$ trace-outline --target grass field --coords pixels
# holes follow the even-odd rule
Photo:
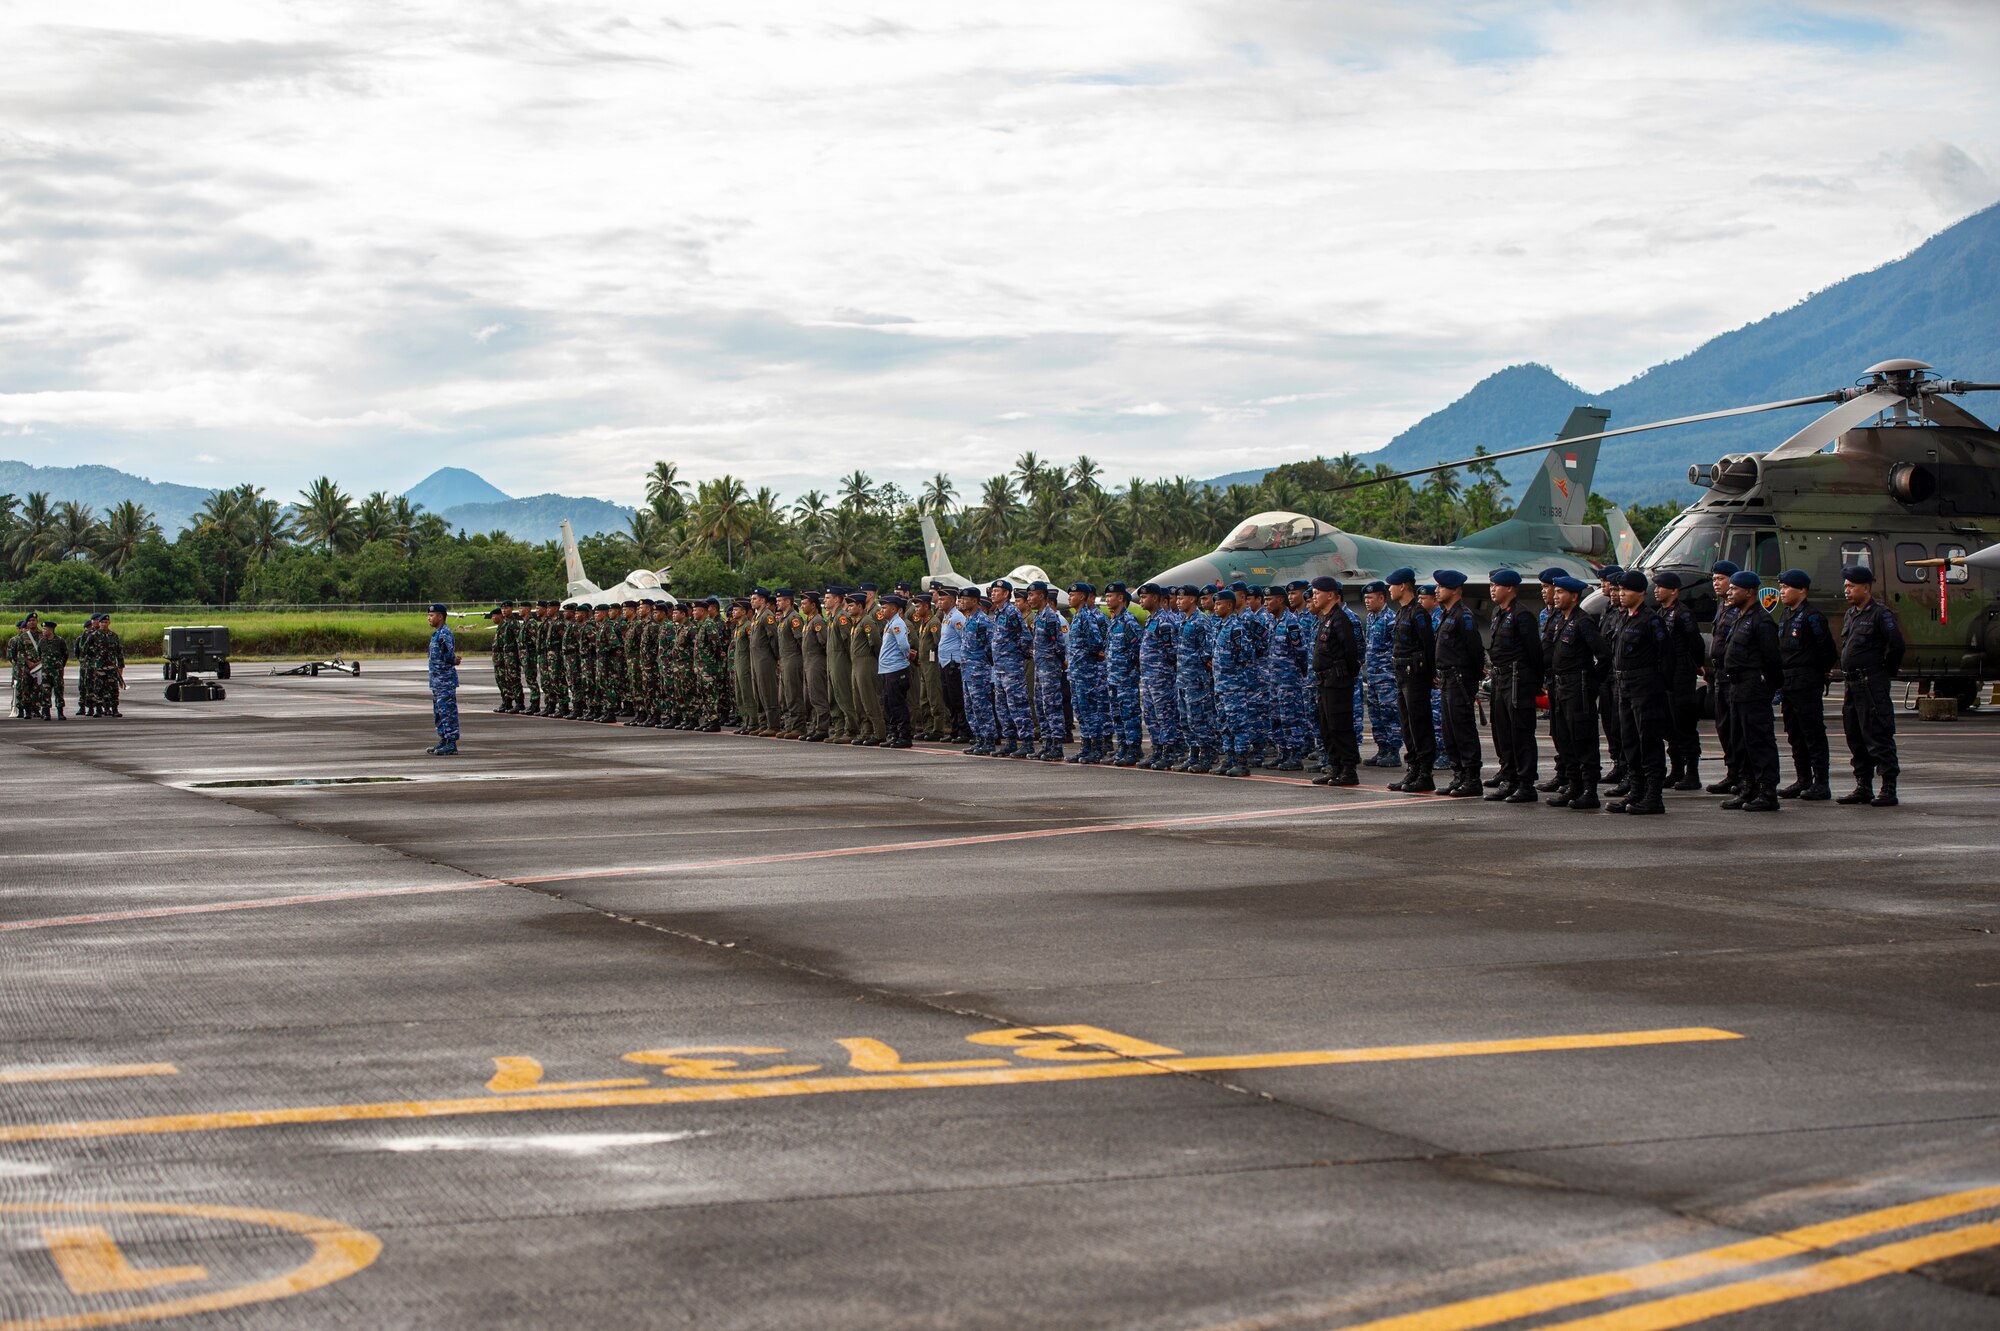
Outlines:
[[[169,625],[225,625],[231,632],[231,659],[324,658],[337,653],[349,659],[425,654],[431,632],[424,614],[351,612],[337,610],[273,613],[238,611],[172,616],[131,614],[114,616],[113,625],[124,644],[128,661],[158,661],[163,631]],[[486,620],[449,620],[462,654],[489,651],[493,629]],[[58,616],[58,635],[72,640],[81,629],[84,616]]]

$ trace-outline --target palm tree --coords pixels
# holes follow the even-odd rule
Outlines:
[[[14,571],[19,574],[39,558],[54,529],[55,515],[47,492],[30,492],[8,534],[7,557]]]
[[[246,544],[251,554],[260,561],[271,559],[280,551],[289,547],[295,534],[293,521],[277,501],[263,497],[261,487],[246,486],[248,502],[244,527]]]
[[[1027,451],[1018,457],[1015,463],[1014,477],[1018,479],[1020,493],[1025,497],[1031,497],[1040,486],[1043,468],[1041,461],[1033,451]]]
[[[1132,477],[1128,481],[1122,495],[1126,525],[1135,540],[1143,540],[1150,534],[1156,513],[1153,486],[1138,477]]]
[[[255,492],[254,487],[236,487],[210,493],[193,517],[192,528],[199,535],[215,535],[232,544],[243,541],[250,520],[249,503]]]
[[[413,548],[419,549],[448,540],[452,534],[451,526],[441,515],[419,509],[411,528],[410,542]]]
[[[95,514],[88,506],[75,501],[64,501],[56,506],[54,529],[44,547],[48,556],[60,561],[76,558],[87,558],[94,555],[103,533]]]
[[[1154,483],[1154,490],[1157,506],[1157,519],[1159,534],[1176,543],[1187,543],[1201,525],[1200,498],[1191,479],[1185,476],[1176,476],[1171,481]]]
[[[1069,469],[1069,474],[1079,491],[1090,491],[1099,488],[1099,478],[1102,474],[1102,466],[1086,455],[1080,455]]]
[[[679,478],[677,463],[657,459],[646,476],[646,496],[648,505],[662,524],[669,525],[680,520],[687,511],[689,483]]]
[[[787,533],[788,529],[776,492],[768,487],[761,487],[747,506],[749,529],[742,542],[745,555],[778,544]]]
[[[1071,507],[1069,515],[1070,531],[1082,551],[1087,554],[1107,553],[1116,544],[1119,509],[1116,501],[1102,490],[1093,486],[1085,491]]]
[[[297,506],[297,523],[308,542],[324,552],[349,552],[357,546],[359,533],[352,501],[328,476],[313,481],[301,494]]]
[[[807,553],[816,560],[848,572],[878,557],[882,543],[865,515],[853,507],[843,507],[825,514],[807,537]]]
[[[666,524],[662,523],[652,507],[643,507],[635,510],[629,522],[625,543],[635,564],[642,567],[653,568],[664,562],[671,552]]]
[[[1062,538],[1069,519],[1069,507],[1060,489],[1052,486],[1044,486],[1035,493],[1028,507],[1026,518],[1027,528],[1032,539],[1043,544],[1053,544]]]
[[[987,479],[983,488],[980,504],[967,515],[966,523],[973,538],[981,547],[990,549],[1002,544],[1009,538],[1019,507],[1010,478],[1004,474]]]
[[[749,497],[742,481],[726,474],[711,481],[702,482],[698,489],[693,512],[693,540],[711,546],[720,544],[724,547],[725,565],[733,571],[736,546],[751,534],[751,518],[748,511]]]
[[[398,523],[395,501],[384,491],[377,491],[370,494],[356,509],[355,520],[361,542],[385,541],[400,544],[407,540],[408,525]]]
[[[120,502],[111,509],[105,521],[97,552],[97,563],[115,578],[122,573],[141,543],[147,539],[161,534],[159,526],[149,509],[128,499]]]
[[[927,513],[940,520],[947,517],[955,505],[957,493],[951,479],[940,471],[927,483],[918,501],[919,513]]]
[[[858,469],[841,480],[841,505],[866,510],[873,508],[877,502],[878,497],[874,481],[865,473]]]
[[[798,526],[809,529],[816,525],[829,511],[827,496],[817,489],[809,489],[796,500],[792,508],[793,518]]]

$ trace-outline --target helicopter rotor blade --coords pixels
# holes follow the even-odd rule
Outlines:
[[[1939,425],[1964,429],[1987,430],[1992,428],[1959,404],[1937,394],[1927,394],[1923,396],[1921,409],[1924,415]]]
[[[1841,401],[1844,393],[1835,392],[1687,416],[1631,426],[1485,454],[1446,463],[1367,478],[1328,488],[1332,493],[1451,470],[1470,465],[1547,451],[1555,448],[1677,426],[1809,405]]]
[[[1766,461],[1777,461],[1811,456],[1847,430],[1908,399],[1906,395],[1888,387],[1879,387],[1862,394],[1824,414],[1763,455]]]

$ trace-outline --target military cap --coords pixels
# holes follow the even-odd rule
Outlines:
[[[1619,583],[1624,573],[1622,567],[1613,564],[1603,566],[1597,570],[1597,576],[1600,582]]]
[[[1310,589],[1311,583],[1305,579],[1295,579],[1287,584],[1287,591],[1301,591]]]
[[[750,593],[751,596],[761,596],[767,599],[771,599],[772,595],[771,591],[767,587],[761,586],[754,586]]]
[[[59,627],[58,621],[53,618],[49,618],[42,621],[43,626],[47,628],[54,628]]]
[[[505,613],[502,607],[495,607],[486,612],[485,617],[491,618],[495,616],[499,616]]]
[[[623,608],[635,608],[642,603],[635,599],[623,602]]]
[[[1436,584],[1442,588],[1455,590],[1463,587],[1467,580],[1466,574],[1454,569],[1443,569],[1435,572],[1434,577]]]
[[[1842,571],[1843,582],[1867,585],[1873,582],[1873,574],[1871,568],[1866,565],[1856,564],[1844,567]]]
[[[1068,590],[1072,592],[1090,594],[1094,594],[1096,589],[1092,583],[1080,580],[1070,584]]]
[[[1501,568],[1492,571],[1489,575],[1489,583],[1494,586],[1517,587],[1521,585],[1522,579],[1520,572],[1510,568]]]
[[[780,598],[795,598],[794,588],[786,587],[780,587],[774,592],[774,596]]]
[[[732,600],[732,608],[750,608],[750,600],[746,597],[735,597]]]
[[[1588,584],[1575,577],[1567,574],[1563,574],[1552,580],[1552,585],[1561,590],[1567,591],[1580,596],[1588,590]]]
[[[506,609],[510,609],[515,608],[516,603],[512,599],[507,599],[500,603],[501,608]]]
[[[822,596],[819,591],[808,589],[800,595],[799,599],[805,601],[809,601],[817,605],[821,602]]]
[[[1761,584],[1758,575],[1746,570],[1740,570],[1730,576],[1730,585],[1754,591],[1759,589]]]
[[[1559,586],[1562,578],[1569,576],[1564,569],[1554,566],[1543,569],[1538,576],[1538,580],[1543,584]]]
[[[846,594],[845,599],[846,603],[853,604],[865,604],[867,599],[866,593],[859,591],[855,591]]]
[[[432,603],[429,607],[429,613],[444,614],[449,614],[447,607],[442,603]],[[34,618],[32,612],[28,618]]]
[[[1221,588],[1212,594],[1217,601],[1227,600],[1233,604],[1237,598],[1237,594],[1233,588]]]
[[[1652,576],[1652,584],[1656,587],[1669,590],[1678,590],[1682,588],[1683,584],[1679,575],[1669,570],[1664,570]]]
[[[1313,591],[1339,593],[1342,589],[1342,585],[1335,577],[1328,575],[1321,575],[1312,579],[1310,583],[1303,585]],[[1300,587],[1301,583],[1294,583],[1293,587]]]
[[[900,593],[892,592],[884,595],[880,598],[883,603],[893,607],[902,608],[908,606],[908,599]]]
[[[944,583],[934,583],[932,589],[933,594],[941,593],[949,597],[955,597],[961,594],[960,589]]]
[[[1386,594],[1388,590],[1388,585],[1385,580],[1376,579],[1369,582],[1363,587],[1364,593]]]
[[[1740,571],[1740,566],[1733,562],[1725,559],[1718,561],[1712,565],[1710,571],[1712,575],[1718,575],[1726,577],[1731,576]]]
[[[1000,578],[993,581],[989,586],[989,592],[993,590],[1006,590],[1010,592],[1013,590],[1011,582],[1004,578]]]
[[[1400,584],[1414,584],[1416,580],[1414,569],[1407,567],[1400,567],[1387,574],[1383,581],[1389,586],[1394,586]]]
[[[1811,589],[1811,580],[1809,575],[1801,569],[1794,568],[1786,570],[1780,574],[1778,580],[1781,585],[1797,588],[1802,590]]]
[[[908,593],[914,590],[911,584],[907,581],[899,581],[894,584],[894,590],[900,593]]]
[[[1183,594],[1191,596],[1199,596],[1203,594],[1203,589],[1193,584],[1184,584],[1179,589],[1178,594]]]
[[[956,596],[960,598],[971,597],[978,599],[985,599],[985,595],[978,587],[968,585],[957,590]]]
[[[877,585],[870,583],[863,583],[858,585],[857,590],[863,593],[871,593],[878,590]]]
[[[1261,599],[1267,594],[1265,588],[1261,585],[1253,585],[1234,584],[1231,589],[1237,591],[1239,596],[1244,596]]]
[[[1615,584],[1627,591],[1644,592],[1648,586],[1648,580],[1645,574],[1637,570],[1622,571]]]

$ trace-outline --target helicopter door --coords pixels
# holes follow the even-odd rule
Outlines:
[[[1873,569],[1872,543],[1863,541],[1848,541],[1840,545],[1840,565],[1844,568],[1853,564]]]

